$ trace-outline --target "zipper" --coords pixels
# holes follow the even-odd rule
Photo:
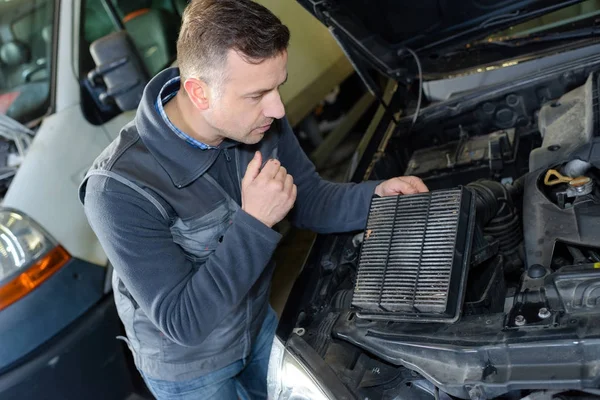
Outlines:
[[[240,207],[242,206],[241,201],[242,197],[241,192],[241,181],[242,181],[240,169],[240,162],[239,151],[237,147],[234,148],[235,166],[237,178],[237,183],[236,188],[238,188],[239,192],[238,191],[239,195],[240,203],[239,202]]]
[[[238,185],[241,186],[241,174],[240,169],[239,152],[237,147],[234,148],[234,153],[236,164],[236,168],[238,181]]]
[[[223,149],[224,155],[226,159],[227,162],[231,162],[232,159],[231,158],[227,149],[225,149],[227,148]]]
[[[224,156],[226,160],[228,174],[232,180],[236,196],[235,196],[237,204],[237,199],[239,199],[239,204],[241,207],[241,181],[239,177],[240,176],[239,171],[239,163],[237,153],[237,148],[234,149],[235,154],[234,154],[236,162],[235,168],[232,162],[232,158],[228,149],[224,148],[222,151]]]
[[[247,315],[246,322],[246,341],[248,348],[245,352],[249,354],[252,347],[250,329],[251,331],[252,311],[252,306],[250,296],[250,291],[246,297],[247,304],[246,311]],[[234,153],[238,185],[240,192],[240,200],[241,198],[241,180],[240,160],[238,147],[234,147]]]

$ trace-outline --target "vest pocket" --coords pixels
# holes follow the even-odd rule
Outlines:
[[[161,348],[161,333],[151,322],[128,291],[123,283],[115,274],[113,277],[113,289],[116,307],[125,329],[127,338],[119,337],[118,338],[125,341],[132,352],[142,355],[151,356],[156,358],[159,357]]]
[[[149,319],[143,311],[139,308],[134,311],[133,318],[133,327],[137,339],[139,343],[139,354],[152,357],[157,359],[161,359],[162,333]]]
[[[183,248],[187,258],[193,261],[204,261],[214,252],[221,241],[224,234],[231,222],[232,213],[226,201],[219,205],[211,212],[200,217],[188,220],[177,219],[171,227],[171,232],[173,237],[173,241]]]

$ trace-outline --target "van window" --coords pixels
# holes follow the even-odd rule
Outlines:
[[[166,67],[174,61],[176,54],[176,42],[181,20],[181,16],[171,0],[158,1],[146,0],[84,0],[84,10],[83,33],[86,49],[94,41],[116,30],[108,13],[103,4],[104,1],[112,1],[120,19],[139,53],[150,76],[154,75]],[[94,68],[93,63],[85,66],[90,69]],[[85,74],[89,71],[81,71]]]
[[[53,26],[55,22],[54,10],[55,0],[13,0],[5,2],[0,2],[0,112],[22,123],[30,122],[44,115],[47,111],[50,104],[51,68],[53,56]]]
[[[82,4],[79,51],[79,72],[80,80],[85,78],[88,73],[96,67],[89,50],[91,44],[101,38],[120,29],[115,19],[119,20],[127,32],[133,43],[150,77],[172,64],[176,57],[176,43],[181,21],[181,14],[188,1],[184,0],[83,0]],[[101,124],[111,119],[120,112],[114,108],[110,111],[101,111],[85,89],[82,100],[83,113],[89,122],[95,124]],[[112,14],[107,5],[112,5],[116,14],[116,18]]]

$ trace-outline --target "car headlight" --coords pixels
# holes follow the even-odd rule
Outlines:
[[[0,310],[4,309],[29,293],[36,288],[62,267],[71,258],[64,248],[58,245],[40,226],[31,219],[19,212],[7,209],[0,209]]]
[[[269,400],[330,400],[315,378],[303,364],[303,363],[287,350],[281,340],[275,337],[272,348],[267,379]]]

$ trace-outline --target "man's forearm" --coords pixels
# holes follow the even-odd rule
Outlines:
[[[286,120],[282,120],[283,124],[279,148],[282,163],[293,177],[298,189],[298,193],[294,210],[291,215],[295,225],[321,233],[339,232],[355,230],[364,228],[371,199],[376,187],[380,182],[364,182],[359,184],[349,183],[334,183],[323,180],[317,173],[314,165],[307,157]]]
[[[300,227],[313,230],[320,233],[343,232],[361,229],[365,226],[370,203],[376,186],[380,182],[372,181],[357,184],[351,183],[343,184],[330,182],[317,178],[317,180],[306,185],[302,194],[302,200],[297,203],[297,207],[294,211],[293,217],[296,225]]]

